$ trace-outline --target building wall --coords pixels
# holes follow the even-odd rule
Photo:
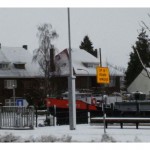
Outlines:
[[[88,89],[93,89],[99,91],[97,92],[101,92],[102,89],[106,91],[108,93],[116,92],[120,92],[120,77],[118,76],[119,77],[114,77],[113,79],[114,85],[104,84],[98,84],[96,80],[96,77],[94,76],[76,76],[75,82],[76,82],[75,84],[76,90],[83,89],[87,89],[88,86]],[[61,94],[61,91],[67,91],[68,89],[68,78],[66,77],[58,77],[57,80],[57,86],[56,91],[58,87],[59,90]],[[86,82],[90,81],[89,82],[89,83]]]
[[[15,97],[24,97],[24,93],[25,94],[30,91],[31,94],[34,90],[38,90],[40,86],[40,82],[38,82],[38,79],[30,79],[32,78],[28,79],[29,78],[25,79],[27,78],[23,79],[24,78],[20,79],[4,79],[4,78],[2,79],[1,77],[0,82],[0,103],[3,103],[4,105],[5,99],[10,99],[8,98],[13,97],[13,89],[8,89],[4,87],[4,81],[7,80],[16,80],[17,82],[17,87],[15,89]]]
[[[147,95],[149,95],[150,93],[150,79],[148,78],[146,73],[144,69],[131,84],[127,89],[129,93],[130,92],[140,91],[146,94]]]

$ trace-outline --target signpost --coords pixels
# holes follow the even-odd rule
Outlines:
[[[109,74],[109,70],[108,67],[97,67],[96,69],[97,79],[97,83],[104,84],[109,84],[110,82]]]
[[[97,83],[102,84],[109,84],[110,82],[109,71],[108,67],[100,67],[99,65],[96,69],[97,81]],[[104,124],[104,133],[106,133],[106,129],[105,122],[106,115],[105,111],[104,102],[103,103],[103,114],[104,122],[103,120]],[[103,94],[102,96],[102,101],[103,99]]]
[[[16,106],[23,106],[23,99],[16,99]]]

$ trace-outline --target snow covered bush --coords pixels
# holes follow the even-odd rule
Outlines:
[[[32,137],[34,136],[27,137],[29,138],[24,139],[19,136],[16,136],[11,133],[9,133],[7,134],[2,136],[1,134],[0,137],[0,142],[73,142],[71,141],[72,137],[70,136],[64,135],[60,138],[54,137],[56,136],[48,135],[49,136],[44,135],[40,137],[36,138]]]
[[[50,136],[42,136],[35,141],[38,142],[71,142],[72,137],[71,136],[67,136],[65,135],[60,138],[58,138],[54,136],[48,135]]]
[[[135,142],[141,142],[141,141],[136,135],[134,141]]]
[[[1,136],[0,134],[0,142],[19,142],[20,141],[20,137],[18,136],[14,136],[12,133],[8,133],[8,134]]]
[[[101,143],[102,142],[117,142],[114,138],[105,133],[102,135]]]

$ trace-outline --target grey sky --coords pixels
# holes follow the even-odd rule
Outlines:
[[[85,35],[88,35],[93,44],[94,48],[102,48],[102,53],[103,61],[107,61],[115,65],[126,67],[129,60],[129,55],[132,50],[131,46],[135,44],[138,34],[137,30],[141,29],[140,25],[142,20],[150,26],[150,19],[147,14],[150,13],[150,8],[70,8],[71,26],[71,42],[72,48],[78,48]],[[28,45],[30,50],[32,50],[38,47],[38,38],[36,37],[37,29],[37,25],[45,23],[51,23],[53,27],[57,32],[59,34],[59,38],[55,42],[56,46],[60,51],[68,47],[68,31],[67,12],[67,8],[0,8],[0,43],[5,46],[12,46],[17,47],[26,44]]]

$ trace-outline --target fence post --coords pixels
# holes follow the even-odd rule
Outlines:
[[[2,106],[0,106],[0,129],[2,126]]]
[[[37,120],[38,118],[37,107],[36,108],[36,128],[37,126]]]
[[[88,112],[88,124],[90,124],[90,112]]]
[[[54,105],[54,126],[56,126],[56,105]]]
[[[34,127],[34,106],[31,106],[31,129],[35,128]]]

